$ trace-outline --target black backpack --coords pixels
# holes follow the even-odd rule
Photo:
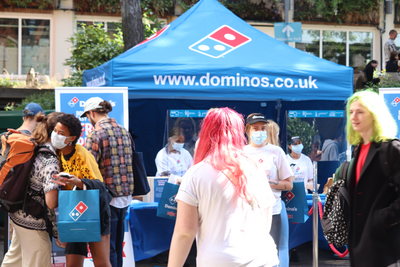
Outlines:
[[[321,224],[325,238],[329,244],[333,244],[339,247],[346,245],[348,233],[347,228],[347,215],[349,212],[349,204],[350,202],[349,193],[347,189],[348,173],[349,169],[353,166],[354,158],[349,162],[345,162],[339,167],[340,169],[335,173],[339,173],[339,179],[330,187],[326,196],[323,217],[322,215]],[[380,147],[378,149],[381,166],[385,176],[388,177],[390,186],[395,186],[395,191],[399,192],[397,185],[395,185],[393,177],[390,170],[388,160],[388,148],[394,140],[399,141],[397,138],[386,142],[382,142]]]

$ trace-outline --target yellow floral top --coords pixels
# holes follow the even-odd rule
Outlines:
[[[65,160],[63,153],[61,151],[59,154],[61,166],[61,171],[74,175],[78,178],[81,179],[85,178],[90,179],[97,179],[103,181],[103,179],[97,163],[94,157],[87,149],[77,143],[75,146],[75,152],[69,160]],[[71,185],[66,185],[63,190],[70,190],[74,187]]]

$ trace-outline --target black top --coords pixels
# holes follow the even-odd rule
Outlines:
[[[386,72],[397,72],[399,67],[398,65],[398,61],[396,60],[391,60],[387,62],[386,67]]]
[[[373,74],[375,70],[375,68],[370,64],[368,64],[364,70],[367,80],[368,81],[372,81],[373,79]]]

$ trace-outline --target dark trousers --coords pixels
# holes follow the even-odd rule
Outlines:
[[[282,224],[281,215],[279,214],[277,214],[272,216],[272,221],[270,233],[276,245],[278,253],[279,255],[279,243],[281,234]]]
[[[110,247],[110,262],[113,267],[122,267],[123,263],[123,249],[124,231],[125,233],[124,225],[126,213],[128,207],[124,208],[117,208],[110,205],[111,215],[111,224]]]

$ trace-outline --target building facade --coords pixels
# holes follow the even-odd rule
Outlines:
[[[121,22],[121,16],[119,12],[87,12],[77,9],[77,0],[62,0],[54,1],[53,7],[48,9],[39,9],[35,7],[16,7],[8,4],[6,0],[2,7],[0,3],[0,65],[4,72],[17,76],[24,77],[31,67],[41,74],[64,77],[71,69],[63,64],[71,55],[70,51],[71,43],[67,41],[79,28],[80,23],[88,24],[102,23],[105,30],[111,32],[116,29],[115,22]],[[389,30],[394,29],[400,30],[400,25],[397,6],[390,1],[378,0],[368,0],[376,2],[376,6],[369,7],[369,9],[361,8],[362,12],[346,10],[344,6],[336,6],[332,12],[326,12],[333,8],[327,5],[322,7],[323,12],[318,13],[318,8],[310,6],[311,0],[291,0],[288,16],[289,22],[302,22],[302,42],[289,43],[289,45],[321,58],[340,64],[353,67],[355,72],[363,69],[369,60],[373,59],[378,60],[380,64],[384,61],[383,46],[389,37]],[[284,0],[280,4],[273,6],[269,2],[277,3],[275,0],[267,0],[263,2],[264,8],[273,10],[274,20],[270,22],[271,18],[252,20],[245,16],[241,16],[251,25],[274,38],[274,23],[284,21]],[[181,6],[175,5],[169,16],[164,17],[166,22],[170,22],[182,13]],[[254,5],[260,5],[260,1],[254,0],[242,1],[241,5],[245,2]],[[400,37],[395,43],[400,47]],[[240,6],[230,5],[231,10]],[[316,0],[312,3],[325,2],[320,0]],[[235,12],[240,14],[240,10],[235,10]],[[295,57],[292,63],[296,63]]]

